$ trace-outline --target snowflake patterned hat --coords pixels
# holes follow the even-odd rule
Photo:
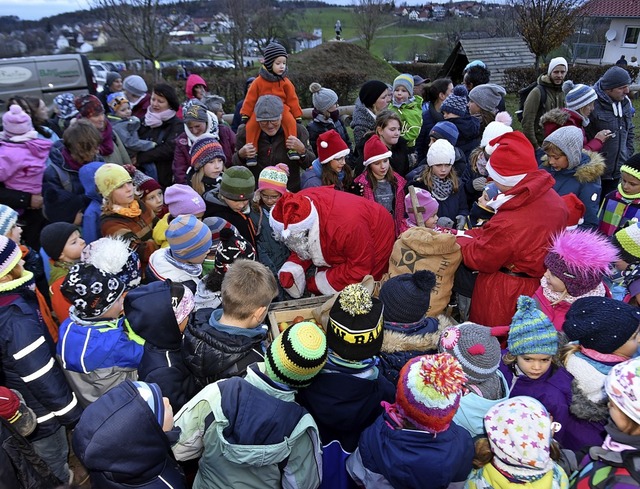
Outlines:
[[[484,417],[485,428],[494,457],[492,462],[496,468],[519,481],[536,481],[553,468],[553,462],[550,456],[550,447],[552,436],[551,420],[546,408],[538,401],[528,396],[518,396],[498,403],[491,408]]]
[[[72,305],[78,317],[82,319],[96,319],[103,315],[121,296],[125,289],[125,284],[116,276],[85,263],[78,263],[71,268],[60,289],[62,294]]]

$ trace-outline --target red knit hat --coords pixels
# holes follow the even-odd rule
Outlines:
[[[487,165],[487,171],[490,177],[499,184],[512,187],[518,183],[529,173],[536,171],[538,167],[533,147],[523,133],[518,131],[514,131],[502,135],[490,141],[489,145],[495,147]]]
[[[391,158],[392,153],[377,135],[373,135],[367,142],[364,147],[364,166],[366,167],[374,162],[382,160],[386,158]]]
[[[569,213],[567,221],[567,229],[573,229],[584,222],[584,217],[586,210],[584,203],[573,193],[569,193],[562,196],[561,197],[567,207]]]
[[[310,198],[300,193],[285,193],[277,202],[271,211],[269,220],[272,229],[275,234],[287,238],[291,233],[296,234],[310,229],[318,221],[318,213],[313,203]]]
[[[334,159],[340,158],[349,154],[350,150],[337,131],[332,129],[321,134],[317,139],[317,145],[318,157],[321,164],[325,164]]]
[[[20,401],[16,394],[11,390],[3,386],[0,386],[0,417],[9,420],[15,415],[18,410],[20,406]]]

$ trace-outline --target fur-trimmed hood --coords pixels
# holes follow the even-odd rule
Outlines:
[[[573,172],[573,175],[580,184],[593,183],[598,182],[606,169],[606,164],[603,156],[599,153],[586,150],[582,150],[581,160],[577,167],[573,169],[568,169],[556,171],[551,168],[548,163],[548,159],[546,155],[542,157],[542,166],[546,168],[553,175],[560,175],[564,174],[569,175]]]
[[[384,334],[381,352],[386,353],[393,353],[401,351],[425,351],[437,350],[440,336],[443,330],[450,326],[457,324],[452,317],[441,314],[436,318],[438,325],[436,331],[423,334],[415,334],[411,335],[402,332],[385,329]]]

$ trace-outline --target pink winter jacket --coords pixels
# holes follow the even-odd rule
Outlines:
[[[41,194],[43,177],[52,142],[45,139],[36,138],[21,142],[0,141],[0,180],[7,188],[33,194]]]

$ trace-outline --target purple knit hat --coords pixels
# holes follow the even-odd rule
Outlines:
[[[164,201],[168,208],[170,214],[175,217],[179,215],[196,215],[204,212],[206,208],[204,201],[200,195],[188,185],[180,184],[173,184],[165,190]]]

